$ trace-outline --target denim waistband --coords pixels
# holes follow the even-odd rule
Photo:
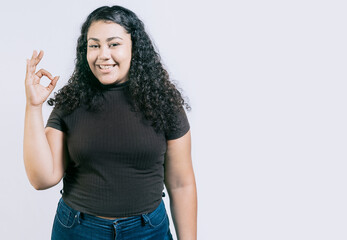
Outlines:
[[[133,221],[139,220],[147,222],[148,218],[147,214],[142,214],[135,216],[128,217],[124,217],[113,219],[106,219],[85,213],[83,213],[74,209],[69,206],[64,202],[63,198],[60,198],[59,202],[59,206],[63,208],[67,209],[73,213],[78,219],[78,222],[80,222],[80,219],[94,223],[100,225],[109,226],[110,228],[114,225],[122,222]],[[165,209],[163,199],[160,204],[157,208],[153,213],[163,208]]]
[[[131,239],[158,239],[168,239],[172,240],[172,237],[169,226],[169,220],[166,211],[164,201],[162,200],[158,207],[154,211],[125,218],[119,218],[114,220],[101,218],[96,216],[84,213],[74,209],[65,203],[62,197],[59,202],[52,230],[52,240],[69,239],[86,239],[93,235],[93,239],[115,239],[116,236],[118,240]]]

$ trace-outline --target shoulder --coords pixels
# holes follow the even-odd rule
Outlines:
[[[183,107],[181,107],[176,113],[176,120],[175,125],[171,130],[167,130],[165,134],[166,140],[173,140],[181,137],[185,135],[190,129],[190,125],[188,120],[187,115]]]
[[[61,131],[66,132],[66,125],[64,121],[64,117],[68,115],[70,113],[67,111],[63,109],[65,108],[54,106],[53,110],[51,112],[49,117],[47,121],[46,127],[51,127],[57,129]]]

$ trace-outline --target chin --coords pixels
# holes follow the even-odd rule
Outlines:
[[[113,80],[109,79],[98,79],[101,84],[106,85],[112,84],[121,81],[118,79],[111,79]]]

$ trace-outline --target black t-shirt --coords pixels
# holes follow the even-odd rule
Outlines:
[[[46,127],[51,127],[65,132],[68,151],[68,165],[63,180],[64,187],[63,198],[68,205],[78,211],[94,215],[109,217],[127,217],[151,212],[160,204],[164,183],[164,157],[167,147],[167,140],[177,139],[187,133],[190,127],[184,110],[178,113],[180,126],[178,131],[170,133],[157,133],[149,121],[144,118],[142,113],[131,111],[131,106],[126,93],[128,82],[116,84],[105,87],[104,96],[104,110],[97,112],[88,111],[86,106],[82,105],[69,114],[64,114],[61,110],[54,108],[47,122]]]

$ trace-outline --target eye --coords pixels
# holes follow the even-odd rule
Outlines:
[[[89,45],[90,48],[97,48],[99,46],[97,45]]]
[[[112,43],[114,44],[110,44],[110,47],[114,47],[120,45],[117,43]]]

